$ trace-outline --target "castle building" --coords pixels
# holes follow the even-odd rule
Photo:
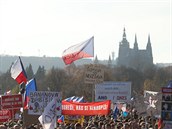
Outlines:
[[[135,40],[133,48],[130,48],[130,46],[129,41],[128,43],[126,36],[125,29],[124,27],[123,34],[123,38],[121,42],[119,44],[119,51],[117,61],[117,65],[119,66],[123,66],[132,68],[138,70],[143,70],[145,69],[153,66],[153,61],[152,48],[150,39],[150,35],[148,36],[148,40],[147,44],[146,49],[142,50],[139,50],[138,44],[137,42],[137,38],[135,34]]]

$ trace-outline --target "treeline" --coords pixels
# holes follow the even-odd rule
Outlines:
[[[46,71],[44,67],[45,66],[39,66],[35,74],[34,74],[31,63],[25,70],[27,75],[28,80],[34,78],[36,79],[37,87],[39,91],[58,91],[62,92],[63,99],[64,98],[74,96],[84,96],[87,101],[91,101],[92,97],[93,84],[86,84],[84,81],[85,73],[86,69],[85,65],[76,66],[73,64],[62,69],[53,67],[50,70]],[[121,67],[113,67],[113,68],[105,65],[101,65],[101,68],[104,69],[104,81],[131,81],[132,83],[132,94],[133,96],[135,92],[139,93],[138,92],[142,94],[144,90],[159,91],[161,91],[161,87],[163,87],[167,85],[170,80],[172,80],[172,66],[158,68],[156,67],[152,67],[143,71],[139,71],[131,68]],[[13,78],[11,77],[10,70],[9,70],[1,75],[0,76],[0,82],[1,94],[2,94],[6,91],[11,89],[13,94],[14,93],[18,93],[19,91],[19,86]]]

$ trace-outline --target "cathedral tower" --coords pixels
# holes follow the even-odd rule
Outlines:
[[[122,40],[119,44],[119,50],[118,59],[118,63],[119,65],[123,65],[126,61],[126,59],[129,53],[129,48],[130,50],[129,45],[129,41],[128,43],[126,36],[125,29],[124,27]]]
[[[119,44],[119,50],[117,64],[119,66],[123,66],[128,67],[139,70],[142,70],[153,66],[153,59],[152,52],[152,48],[150,40],[150,36],[148,36],[148,40],[147,44],[146,49],[142,50],[139,50],[137,39],[137,37],[135,34],[135,38],[133,50],[131,47],[130,49],[130,45],[126,38],[125,28],[124,27],[122,40]]]
[[[146,47],[147,53],[150,59],[150,62],[153,63],[152,49],[151,43],[150,40],[150,36],[149,34],[148,39],[147,46]]]

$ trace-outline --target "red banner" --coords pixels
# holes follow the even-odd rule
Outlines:
[[[11,114],[9,110],[0,110],[0,123],[8,121],[10,118],[11,120]]]
[[[62,101],[62,114],[65,115],[82,115],[86,116],[95,115],[106,115],[110,113],[110,100],[106,100],[108,101],[94,102],[88,103],[84,103],[70,102]]]
[[[1,103],[2,107],[0,108],[5,109],[18,109],[22,107],[22,95],[20,94],[16,94],[18,95],[7,95],[1,96]]]

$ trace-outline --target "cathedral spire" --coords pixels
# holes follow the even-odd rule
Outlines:
[[[150,33],[148,36],[148,43],[152,43],[150,41]]]
[[[150,35],[148,35],[148,40],[147,44],[146,49],[150,56],[152,57],[152,48],[150,40]]]
[[[124,26],[123,35],[123,39],[126,39],[125,27]]]
[[[147,45],[147,49],[152,49],[151,46],[150,35],[148,35],[148,40]]]
[[[135,43],[137,43],[137,37],[135,33]]]
[[[134,48],[135,50],[139,50],[138,49],[137,37],[135,33],[135,37]]]
[[[124,26],[123,33],[123,38],[121,43],[126,45],[129,46],[129,44],[126,38],[126,35],[125,28]]]
[[[94,64],[98,64],[99,63],[97,55],[96,56],[94,62]]]

